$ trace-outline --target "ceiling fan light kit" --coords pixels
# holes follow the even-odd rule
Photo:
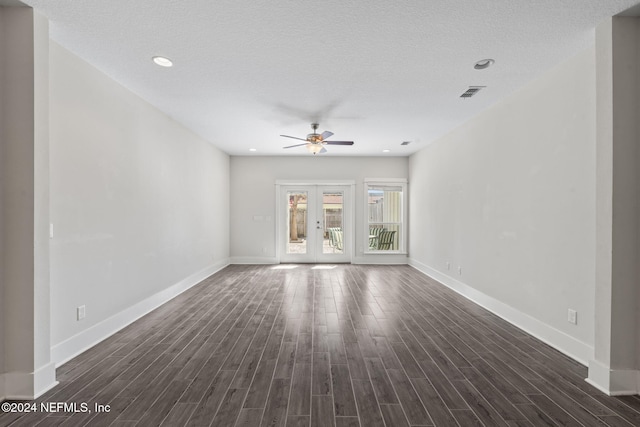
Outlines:
[[[309,152],[315,155],[316,154],[320,153],[325,148],[320,144],[315,144],[309,143],[311,144],[307,144],[307,148]]]
[[[307,135],[305,139],[287,135],[281,135],[279,136],[305,141],[305,143],[282,147],[285,149],[302,146],[306,146],[308,151],[313,154],[322,154],[328,151],[323,147],[326,145],[354,145],[354,141],[327,141],[326,139],[332,136],[334,134],[329,131],[325,131],[318,135],[317,131],[319,124],[317,123],[312,123],[311,125],[313,132]]]

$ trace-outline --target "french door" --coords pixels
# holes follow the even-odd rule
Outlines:
[[[352,250],[351,185],[281,185],[279,199],[279,225],[278,229],[279,253],[281,262],[317,263],[350,262]]]

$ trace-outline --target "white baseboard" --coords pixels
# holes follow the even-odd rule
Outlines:
[[[404,265],[408,264],[408,258],[404,255],[395,255],[378,255],[359,257],[354,257],[350,263],[354,264],[389,265]],[[253,264],[262,265],[279,264],[280,262],[277,257],[230,257],[230,264]]]
[[[596,360],[589,360],[589,373],[586,382],[598,389],[609,396],[635,395],[640,393],[640,371],[636,370],[615,370]]]
[[[376,254],[378,255],[361,256],[352,258],[352,264],[367,265],[365,264],[374,265],[406,265],[409,263],[409,259],[406,255],[384,254]]]
[[[173,285],[98,323],[64,341],[53,346],[51,350],[51,357],[56,366],[59,366],[97,344],[138,319],[220,270],[229,265],[229,259],[224,259],[193,274]]]
[[[11,372],[0,375],[0,401],[9,399],[12,400],[32,400],[37,398],[58,384],[55,378],[55,364],[51,362],[30,373],[20,372]]]
[[[414,259],[410,259],[408,264],[465,297],[533,336],[537,338],[580,363],[586,366],[589,360],[593,359],[594,351],[593,347],[526,314],[453,278]]]
[[[230,264],[278,264],[279,262],[276,257],[230,257]]]
[[[34,391],[33,400],[39,397],[57,385],[59,383],[56,379],[56,366],[54,361],[50,361],[47,365],[41,367],[34,372]]]

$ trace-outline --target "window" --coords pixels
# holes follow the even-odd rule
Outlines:
[[[367,217],[365,233],[365,253],[406,253],[406,179],[365,179],[365,213]]]

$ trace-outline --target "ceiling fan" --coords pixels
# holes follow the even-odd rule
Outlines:
[[[316,123],[312,123],[311,125],[313,132],[307,135],[305,139],[287,135],[281,135],[279,136],[305,141],[305,143],[283,147],[284,149],[302,146],[306,146],[309,151],[315,155],[319,153],[321,154],[327,152],[323,145],[353,145],[354,141],[327,141],[326,139],[332,136],[334,134],[329,131],[325,131],[318,135],[317,130],[320,124]]]

